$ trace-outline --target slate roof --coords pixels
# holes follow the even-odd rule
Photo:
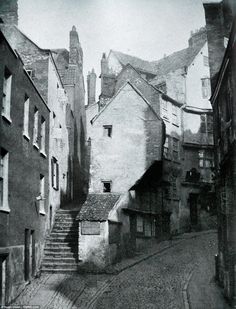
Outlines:
[[[137,57],[133,56],[117,51],[111,50],[111,51],[117,58],[122,65],[125,66],[128,64],[130,64],[135,68],[138,70],[156,75],[156,67],[155,63],[150,62],[145,60],[143,60]]]
[[[187,67],[192,63],[194,59],[206,42],[206,40],[202,41],[193,47],[189,47],[185,49],[175,52],[157,61],[152,62],[156,69],[157,75],[163,75],[167,74],[171,71],[174,71],[181,68]]]
[[[58,71],[62,79],[64,85],[72,85],[76,83],[76,67],[74,66],[69,66],[69,51],[65,49],[53,49],[52,52],[53,57],[56,64],[58,68]]]
[[[82,207],[80,212],[78,216],[78,220],[81,221],[106,221],[108,218],[109,213],[112,209],[120,197],[120,195],[116,194],[106,193],[102,193],[104,194],[89,194],[85,202]]]
[[[93,123],[107,108],[120,93],[126,86],[126,85],[130,85],[135,92],[140,96],[149,107],[152,111],[156,117],[157,118],[161,121],[162,121],[161,117],[156,113],[152,106],[149,102],[139,90],[129,81],[127,81],[116,93],[106,104],[100,111],[100,112],[93,117],[90,122]]]

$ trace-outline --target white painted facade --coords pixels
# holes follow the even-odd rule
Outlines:
[[[186,104],[193,107],[211,109],[211,105],[209,100],[210,98],[210,91],[209,94],[206,98],[203,97],[202,88],[202,79],[206,78],[210,79],[210,77],[209,64],[208,66],[206,61],[204,64],[204,57],[206,57],[205,60],[208,61],[208,47],[207,42],[206,42],[191,64],[189,66],[187,71],[186,80]]]

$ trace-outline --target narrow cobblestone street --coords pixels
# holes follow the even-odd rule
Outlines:
[[[190,305],[192,309],[224,309],[228,308],[221,294],[214,281],[214,255],[217,250],[216,233],[213,231],[206,233],[186,234],[177,239],[169,242],[169,247],[148,258],[148,254],[143,256],[143,261],[131,267],[127,267],[127,262],[123,262],[121,269],[127,268],[116,275],[108,274],[88,275],[76,274],[72,275],[44,274],[40,278],[33,281],[16,301],[13,305],[39,305],[41,309],[45,308],[49,309],[54,308],[95,308],[99,309],[108,308],[132,308],[183,309]],[[130,265],[137,262],[130,260]]]

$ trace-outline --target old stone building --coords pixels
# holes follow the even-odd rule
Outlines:
[[[166,183],[164,198],[165,209],[171,213],[171,229],[172,233],[193,229],[202,229],[211,227],[215,225],[214,208],[211,201],[214,194],[212,187],[213,181],[213,145],[212,110],[209,101],[211,92],[206,35],[206,29],[202,28],[191,33],[187,48],[165,57],[157,61],[150,62],[119,52],[111,50],[108,56],[103,54],[101,62],[101,93],[98,104],[89,104],[86,108],[89,137],[91,128],[90,120],[102,109],[127,81],[131,81],[149,102],[157,114],[163,119],[166,129],[166,138],[164,147],[162,179]],[[207,194],[207,202],[202,198]],[[194,177],[188,177],[193,173]]]
[[[127,82],[126,78],[121,78],[119,88],[115,94],[106,105],[100,106],[97,115],[91,119],[91,127],[88,131],[91,144],[89,193],[87,200],[83,206],[79,215],[80,224],[79,245],[79,256],[80,264],[96,264],[92,265],[101,268],[120,259],[122,256],[130,254],[142,246],[141,232],[138,236],[136,228],[139,224],[147,231],[146,238],[160,238],[161,233],[155,234],[156,230],[160,229],[163,213],[158,204],[161,194],[157,188],[149,189],[145,198],[146,202],[145,207],[139,207],[139,197],[134,199],[134,191],[139,192],[137,183],[155,162],[161,162],[164,142],[164,124],[154,108],[153,96],[159,101],[160,93],[144,80],[137,81],[137,71],[128,65],[124,73],[128,70],[136,77]],[[89,210],[93,213],[93,207],[95,215],[99,218],[103,209],[99,201],[103,199],[109,202],[113,195],[120,197],[117,203],[111,203],[106,216],[99,220],[88,215]],[[94,249],[94,238],[97,234],[101,248],[97,245]],[[149,95],[145,97],[140,90],[143,87]],[[103,229],[97,229],[94,235],[94,225],[99,226]],[[87,224],[87,232],[82,232],[85,224]],[[157,170],[157,179],[163,169]],[[118,233],[114,240],[114,230]],[[93,205],[91,204],[94,200],[98,201]],[[95,250],[96,254],[89,254]],[[131,211],[126,211],[127,207]],[[101,258],[107,255],[105,259]],[[150,207],[146,208],[149,203]]]
[[[222,288],[225,296],[229,301],[234,309],[236,306],[236,229],[235,231],[236,223],[235,194],[236,190],[235,183],[236,158],[235,137],[235,121],[236,117],[235,108],[236,104],[235,100],[236,96],[235,89],[236,83],[235,74],[236,70],[235,59],[236,48],[235,44],[236,34],[235,22],[236,16],[236,5],[235,1],[227,1],[225,0],[220,2],[210,1],[204,3],[208,39],[209,41],[209,58],[211,77],[211,82],[213,90],[211,101],[213,109],[214,123],[214,131],[215,149],[216,179],[218,230],[218,254],[216,257],[216,278]]]
[[[50,180],[48,167],[49,163],[49,152],[50,110],[25,68],[20,56],[9,44],[2,32],[0,32],[0,91],[1,95],[0,106],[1,113],[0,120],[0,147],[1,151],[0,174],[0,276],[0,305],[4,306],[18,295],[39,269],[42,257],[42,250],[47,227],[49,196],[48,188]]]
[[[3,277],[6,271],[10,271],[9,279],[6,283],[10,294],[8,300],[14,298],[24,282],[24,271],[26,282],[39,270],[46,238],[45,257],[54,262],[49,265],[61,270],[61,263],[57,268],[54,263],[64,262],[62,259],[56,260],[53,244],[55,240],[64,244],[63,251],[66,245],[69,253],[71,243],[67,239],[68,230],[63,230],[63,239],[60,238],[61,230],[55,232],[60,216],[74,216],[70,211],[57,211],[65,206],[69,210],[80,202],[85,196],[87,189],[86,185],[85,146],[86,132],[84,100],[83,63],[83,54],[76,29],[74,25],[70,33],[70,51],[42,49],[23,33],[19,29],[17,25],[18,19],[17,0],[0,1],[0,29],[17,57],[21,60],[29,80],[46,107],[48,114],[44,115],[39,103],[37,107],[37,96],[33,107],[30,98],[31,85],[13,83],[14,79],[12,77],[12,92],[24,92],[25,107],[32,111],[33,123],[33,134],[28,130],[24,130],[23,146],[19,143],[21,134],[16,142],[21,148],[14,153],[14,171],[17,182],[23,182],[19,186],[20,194],[14,184],[12,188],[23,206],[15,212],[10,212],[11,220],[2,220],[2,226],[5,243],[0,246],[4,253],[2,261]],[[2,170],[7,171],[7,161],[11,154],[13,146],[12,142],[3,146],[1,162],[5,165]],[[19,246],[19,257],[9,258],[9,269],[6,258],[7,254],[11,255],[11,251],[6,251],[2,248],[9,245]],[[3,93],[9,90],[8,76],[14,69],[3,70],[4,88]],[[19,112],[19,128],[23,122],[23,115],[15,101],[16,107],[15,111]],[[1,192],[5,198],[7,190],[5,180]],[[5,105],[4,118],[11,122],[8,118],[8,105]],[[19,262],[23,266],[16,269],[13,264]],[[11,135],[10,124],[5,133]],[[25,213],[25,217],[19,215],[20,209]],[[26,187],[21,177],[27,178]],[[2,50],[2,56],[8,57],[7,53]],[[55,228],[49,237],[53,224]],[[20,151],[24,151],[22,161]],[[18,128],[19,134],[23,133]],[[33,148],[29,149],[32,142]],[[24,249],[27,255],[24,257]],[[46,251],[48,245],[50,250]],[[75,246],[77,248],[77,238]],[[39,173],[38,179],[36,173]]]

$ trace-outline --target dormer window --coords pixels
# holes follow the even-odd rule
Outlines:
[[[106,136],[111,138],[112,136],[112,125],[105,125],[103,126],[104,132],[104,136]]]

